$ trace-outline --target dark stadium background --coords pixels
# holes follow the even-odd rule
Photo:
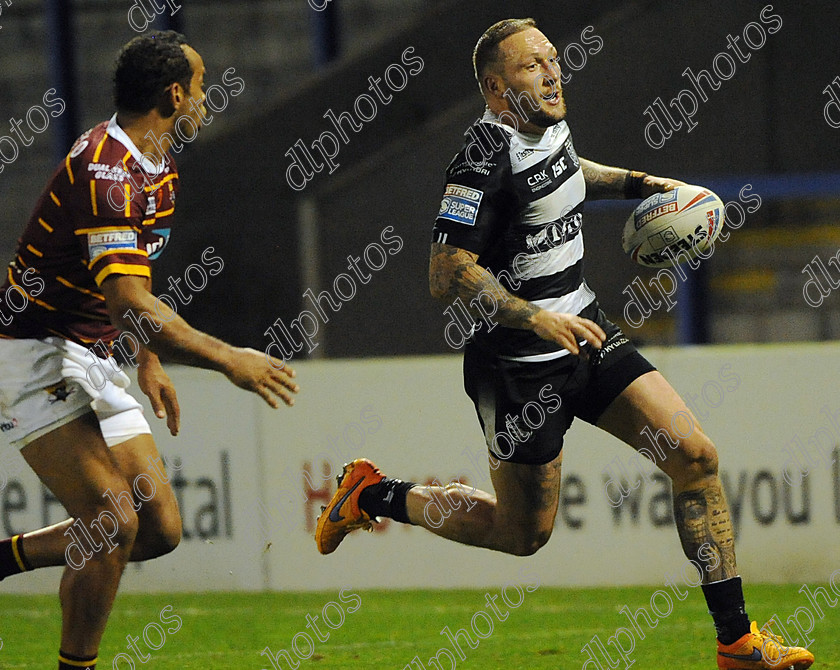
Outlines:
[[[771,617],[791,631],[789,614],[811,617],[817,670],[839,669],[837,531],[840,526],[840,458],[840,405],[836,394],[837,343],[840,333],[840,266],[831,268],[836,288],[816,310],[802,297],[807,264],[836,256],[840,247],[840,133],[823,118],[830,83],[840,97],[839,4],[836,0],[577,1],[519,0],[0,0],[0,152],[10,148],[2,139],[55,86],[69,107],[0,171],[0,265],[12,259],[15,242],[43,186],[78,134],[112,115],[110,75],[118,48],[134,36],[127,14],[138,2],[181,5],[175,17],[158,16],[153,27],[177,26],[204,57],[208,87],[242,78],[244,88],[177,157],[181,182],[176,229],[154,272],[156,292],[170,294],[168,277],[182,278],[210,246],[225,265],[181,312],[191,324],[237,344],[265,348],[269,325],[313,309],[303,292],[333,291],[333,279],[373,243],[391,226],[403,245],[319,330],[315,355],[345,359],[295,363],[302,389],[294,409],[274,411],[209,371],[169,366],[182,408],[182,435],[170,438],[163,421],[150,422],[161,452],[180,468],[172,480],[185,522],[184,543],[171,555],[127,568],[102,648],[100,668],[124,660],[128,646],[170,606],[185,622],[151,663],[156,670],[266,667],[265,657],[304,639],[307,614],[320,614],[347,586],[357,587],[365,604],[311,658],[330,670],[418,667],[449,643],[440,628],[457,631],[526,566],[544,583],[490,638],[465,651],[469,668],[579,668],[595,635],[605,642],[630,622],[623,612],[648,607],[685,564],[672,523],[667,478],[638,479],[629,450],[580,420],[568,433],[555,535],[544,549],[527,559],[469,548],[393,523],[347,540],[335,556],[318,555],[311,528],[342,464],[354,456],[369,456],[387,473],[423,483],[467,476],[473,485],[489,487],[483,440],[462,383],[459,356],[406,356],[447,352],[443,306],[429,297],[427,278],[430,233],[442,196],[445,169],[483,105],[469,63],[475,40],[492,23],[508,16],[533,16],[561,52],[588,28],[604,43],[564,85],[575,148],[585,158],[706,185],[731,202],[746,185],[763,201],[701,267],[670,313],[661,307],[637,329],[622,322],[628,284],[656,276],[622,254],[621,229],[635,202],[589,203],[585,213],[587,277],[608,314],[640,345],[704,342],[737,346],[644,348],[695,411],[720,449],[721,474],[730,502],[749,612],[761,625]],[[43,668],[59,646],[58,567],[4,581],[0,590],[0,668]],[[728,35],[737,36],[769,6],[784,24],[699,106],[693,131],[679,130],[657,151],[644,138],[648,106],[692,87],[682,71],[710,70]],[[424,67],[340,149],[334,174],[319,173],[298,193],[286,183],[289,149],[334,129],[324,113],[345,113],[411,47]],[[641,668],[712,668],[715,642],[699,589],[651,625],[633,652]],[[58,520],[63,512],[12,447],[0,448],[0,518],[6,536]],[[625,466],[636,485],[619,507],[607,499],[606,484]],[[787,469],[805,458],[809,469],[792,486]],[[811,605],[818,583],[831,596]],[[755,342],[798,343],[781,346],[736,345]]]
[[[332,280],[390,225],[406,245],[320,329],[318,355],[345,357],[445,352],[443,308],[429,297],[426,281],[430,229],[440,201],[445,166],[460,146],[464,129],[484,109],[469,64],[472,46],[488,24],[507,16],[533,16],[561,51],[590,24],[605,44],[564,87],[577,153],[597,161],[702,183],[715,189],[728,202],[747,183],[762,197],[762,207],[716,251],[703,273],[707,308],[680,316],[697,339],[719,342],[786,341],[835,338],[840,332],[840,303],[834,293],[818,311],[802,300],[803,268],[817,253],[826,258],[837,253],[840,170],[838,134],[823,119],[824,89],[839,73],[836,26],[840,24],[840,5],[827,1],[772,1],[785,24],[700,106],[693,131],[678,130],[659,151],[644,143],[645,108],[660,96],[666,103],[689,84],[681,71],[709,69],[728,32],[737,35],[770,3],[715,0],[701,3],[509,1],[332,0],[325,12],[314,13],[305,0],[223,1],[183,0],[175,21],[205,59],[207,84],[221,83],[222,72],[233,66],[246,87],[177,158],[182,186],[176,231],[155,270],[159,292],[212,245],[226,266],[181,313],[197,327],[239,344],[265,348],[267,328],[279,317],[287,324],[311,304],[301,297],[306,289],[332,291]],[[117,48],[134,35],[125,17],[133,2],[14,0],[0,15],[0,134],[9,134],[9,117],[20,118],[54,83],[55,61],[68,65],[68,52],[58,57],[48,11],[57,6],[69,39],[77,88],[75,135],[111,115],[110,73]],[[410,46],[425,67],[340,149],[335,174],[320,173],[299,193],[286,184],[287,152],[299,138],[308,145],[331,126],[323,113],[352,110],[353,102]],[[4,258],[11,258],[16,239],[42,186],[68,145],[57,133],[67,111],[0,173],[0,246]],[[627,296],[621,291],[637,274],[646,281],[654,274],[628,261],[620,249],[620,231],[631,205],[588,206],[585,222],[588,278],[608,313],[620,322]],[[685,297],[677,310],[660,310],[631,335],[643,343],[674,343],[681,339],[675,314],[689,304]],[[310,238],[301,237],[302,221],[308,222]],[[324,55],[331,46],[337,55],[330,63]]]

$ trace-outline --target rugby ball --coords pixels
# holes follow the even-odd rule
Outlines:
[[[647,267],[658,268],[669,267],[696,257],[708,258],[714,250],[713,245],[724,224],[724,205],[718,196],[704,187],[686,184],[664,193],[653,194],[638,205],[625,223],[622,238],[622,249],[636,262]]]

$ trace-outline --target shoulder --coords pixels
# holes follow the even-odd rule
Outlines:
[[[120,165],[127,152],[126,148],[107,133],[108,122],[102,122],[84,133],[76,140],[67,156],[67,161],[77,174],[82,173],[97,172]]]
[[[465,133],[465,140],[461,149],[454,157],[447,168],[447,179],[470,177],[480,180],[484,180],[499,176],[510,168],[510,158],[509,153],[511,142],[511,134],[502,125],[486,122],[482,119],[470,126]]]
[[[135,199],[131,185],[131,177],[128,167],[133,161],[129,150],[120,142],[108,134],[108,122],[103,122],[82,134],[73,145],[64,162],[68,181],[62,189],[69,198],[69,202],[84,213],[96,216],[127,218],[134,216],[129,203]]]
[[[80,136],[74,144],[65,161],[73,184],[89,192],[91,182],[95,182],[98,191],[102,185],[106,191],[113,183],[126,183],[126,162],[130,157],[130,153],[123,144],[107,133],[108,123],[103,122]]]

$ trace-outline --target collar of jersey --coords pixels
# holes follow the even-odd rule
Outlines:
[[[110,120],[106,131],[111,137],[123,144],[147,172],[154,174],[160,174],[165,166],[165,160],[158,164],[151,160],[145,155],[143,155],[125,132],[117,123],[117,114],[115,113]]]
[[[482,122],[491,123],[500,127],[534,150],[554,150],[552,139],[567,121],[563,120],[548,129],[541,135],[536,135],[519,131],[506,124],[493,112],[488,107],[480,120]]]

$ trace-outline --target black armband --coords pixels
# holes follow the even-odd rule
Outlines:
[[[625,178],[624,191],[624,195],[626,199],[635,199],[642,198],[642,194],[641,190],[644,180],[648,175],[647,173],[628,170]]]

